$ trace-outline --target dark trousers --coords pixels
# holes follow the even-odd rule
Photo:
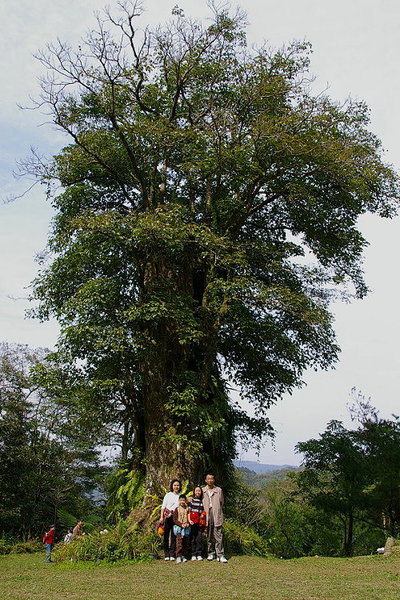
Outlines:
[[[191,548],[192,556],[200,556],[202,552],[202,530],[199,524],[194,524],[191,528]]]
[[[176,557],[186,557],[186,556],[188,552],[189,542],[189,536],[183,536],[179,533],[176,537]]]
[[[171,515],[165,519],[164,524],[164,537],[163,541],[164,553],[165,557],[175,557],[176,537],[173,531],[173,516]]]

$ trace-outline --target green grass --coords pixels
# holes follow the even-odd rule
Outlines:
[[[215,600],[393,600],[399,597],[400,558],[376,556],[347,559],[339,558],[306,558],[291,560],[265,559],[254,557],[233,557],[227,564],[200,562],[177,565],[160,561],[110,566],[87,563],[45,564],[43,555],[9,555],[0,557],[0,600],[163,600],[167,598],[187,597],[194,598],[206,595]]]

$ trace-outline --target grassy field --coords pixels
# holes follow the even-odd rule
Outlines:
[[[321,558],[307,558],[292,560],[264,559],[253,557],[234,557],[226,565],[207,561],[177,565],[163,561],[109,566],[85,564],[45,564],[41,554],[0,556],[0,600],[159,600],[167,598],[199,598],[205,594],[214,600],[371,600],[397,600],[400,592],[400,558],[376,556],[347,559]]]

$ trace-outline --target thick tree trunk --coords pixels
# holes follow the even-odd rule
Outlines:
[[[170,399],[171,390],[176,383],[176,372],[181,366],[183,358],[183,348],[176,342],[172,324],[168,316],[155,320],[155,324],[149,323],[144,333],[146,340],[146,345],[141,366],[143,400],[144,449],[144,461],[146,473],[146,490],[148,494],[162,496],[169,487],[170,481],[175,478],[182,480],[189,479],[192,484],[193,461],[186,453],[180,442],[181,433],[180,424],[175,415],[171,414]],[[159,278],[171,278],[171,272],[161,263],[148,265],[144,278],[144,298],[148,289],[158,285]]]
[[[146,487],[148,493],[162,495],[169,486],[171,480],[175,478],[182,480],[188,479],[193,484],[193,472],[194,462],[192,458],[186,454],[185,448],[181,447],[179,425],[170,413],[168,406],[171,380],[166,371],[163,356],[158,353],[151,359],[146,361],[144,389],[144,409],[145,451],[144,458],[146,473]]]
[[[191,298],[195,318],[201,335],[198,341],[181,343],[174,319],[166,316],[147,323],[145,331],[146,345],[141,366],[144,414],[145,447],[144,452],[147,492],[154,495],[162,495],[173,478],[188,480],[190,485],[202,483],[205,468],[216,470],[223,476],[231,463],[223,442],[225,429],[229,428],[228,419],[228,400],[224,396],[223,386],[218,387],[219,373],[215,365],[218,329],[203,301],[206,287],[206,268],[194,270],[189,257],[179,276],[163,263],[149,264],[145,272],[143,297],[150,296],[155,287],[162,290],[162,280],[168,281],[181,297]],[[193,386],[197,393],[190,403],[187,413],[178,411],[171,395],[184,393],[187,386]],[[215,469],[216,464],[224,462],[223,468]],[[215,427],[211,427],[210,422],[215,419]],[[204,422],[204,429],[198,426]]]

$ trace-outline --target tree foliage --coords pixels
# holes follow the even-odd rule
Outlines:
[[[300,485],[315,506],[328,513],[337,515],[341,518],[343,531],[343,555],[351,555],[353,548],[354,522],[360,511],[364,506],[364,491],[368,484],[368,472],[363,450],[359,442],[357,432],[346,430],[340,421],[331,421],[328,425],[326,431],[320,435],[320,439],[313,439],[297,444],[296,449],[304,454],[303,464],[306,468],[299,476]]]
[[[370,399],[365,398],[360,392],[356,393],[354,389],[355,400],[351,408],[353,420],[358,421],[358,437],[364,451],[369,477],[369,486],[367,490],[367,504],[369,509],[376,521],[381,522],[381,526],[386,535],[398,536],[400,529],[400,420],[398,415],[392,415],[392,419],[379,417],[379,412],[372,404]]]
[[[205,464],[211,464],[222,476],[235,453],[237,438],[256,439],[272,432],[266,410],[284,394],[302,384],[302,373],[307,367],[326,368],[336,361],[337,351],[328,304],[336,290],[351,285],[359,297],[366,293],[360,264],[366,241],[356,227],[359,216],[368,211],[387,217],[393,216],[399,196],[397,176],[380,159],[380,142],[368,129],[368,111],[365,104],[349,100],[342,106],[323,95],[313,97],[309,85],[309,45],[298,42],[275,52],[263,47],[253,50],[247,48],[243,14],[211,6],[213,19],[207,27],[175,10],[171,22],[157,29],[140,28],[141,6],[128,1],[119,3],[120,12],[97,17],[97,26],[75,49],[60,41],[38,55],[48,73],[43,78],[39,107],[46,107],[55,125],[69,135],[69,143],[48,164],[34,157],[24,167],[47,185],[56,211],[47,259],[34,286],[41,319],[54,315],[63,327],[59,345],[93,384],[108,389],[102,402],[117,409],[131,459],[146,473],[148,489],[160,489],[173,474],[196,480]],[[242,399],[253,402],[254,416],[229,398],[228,380],[238,388]]]
[[[297,444],[296,449],[303,454],[303,470],[298,475],[297,481],[304,497],[314,506],[329,515],[336,515],[342,521],[343,554],[351,555],[356,541],[355,530],[356,523],[366,523],[370,528],[382,530],[386,535],[397,536],[399,531],[400,515],[400,424],[397,416],[392,420],[380,418],[378,411],[359,394],[352,408],[353,417],[358,420],[358,427],[353,430],[347,430],[340,421],[331,421],[318,439],[312,439]]]
[[[75,515],[91,510],[90,493],[96,485],[96,477],[99,473],[97,454],[90,445],[83,442],[83,432],[77,439],[62,407],[38,383],[33,368],[45,368],[47,352],[42,349],[33,350],[23,345],[0,344],[0,531],[7,536],[28,538],[41,534],[50,522],[60,522],[60,513],[66,510]]]

